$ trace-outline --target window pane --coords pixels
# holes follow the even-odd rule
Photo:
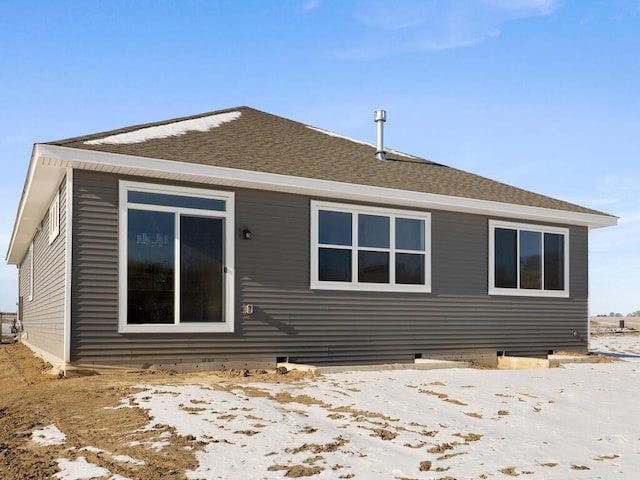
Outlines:
[[[414,254],[398,253],[396,256],[396,284],[424,284],[425,282],[424,254]]]
[[[496,228],[494,233],[495,253],[494,251],[495,265],[495,287],[504,288],[517,288],[517,265],[516,261],[517,243],[517,230],[509,229]]]
[[[351,250],[320,248],[318,260],[319,281],[328,281],[351,282]]]
[[[554,234],[544,233],[544,286],[545,290],[564,290],[564,235],[560,234]]]
[[[199,209],[206,210],[225,211],[226,207],[226,200],[166,194],[148,192],[132,191],[128,191],[128,202],[153,205]]]
[[[520,232],[520,288],[525,289],[542,289],[542,284],[541,262],[542,258],[542,236],[541,232],[537,232],[522,230]]]
[[[223,220],[218,218],[210,218],[196,217],[181,215],[180,221],[180,322],[223,322]]]
[[[388,252],[358,251],[358,281],[366,283],[389,283],[389,256]]]
[[[347,246],[352,245],[352,214],[350,213],[320,210],[318,218],[319,239],[318,240],[320,244],[342,245]]]
[[[424,227],[424,220],[400,218],[396,218],[396,248],[406,250],[418,250],[423,251],[425,250]]]
[[[383,216],[360,214],[358,217],[358,245],[362,247],[389,248],[390,244],[390,220],[388,216]]]
[[[174,262],[175,217],[174,213],[145,211],[129,209],[128,214],[128,298],[128,310],[127,323],[132,324],[142,324],[151,323],[170,324],[174,323]]]

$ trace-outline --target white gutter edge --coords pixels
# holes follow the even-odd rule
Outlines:
[[[32,152],[25,182],[18,207],[18,212],[17,212],[5,260],[8,261],[15,242],[15,238],[26,203],[26,199],[28,198],[36,168],[36,164],[35,159],[37,158],[38,144],[35,144],[32,149]]]
[[[129,175],[153,176],[159,173],[193,177],[189,180],[240,187],[319,196],[326,198],[333,198],[407,206],[416,208],[452,211],[563,224],[584,226],[593,229],[616,225],[617,217],[498,202],[364,185],[253,171],[112,153],[43,144],[35,144],[31,162],[28,183],[22,198],[7,257],[14,247],[15,236],[30,189],[37,159],[45,159],[59,163],[58,168],[80,168],[101,167],[100,171],[107,171],[103,167],[111,167],[116,174],[118,169],[123,169]]]

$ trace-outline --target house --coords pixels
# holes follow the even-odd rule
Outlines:
[[[410,363],[417,358],[482,358],[504,354],[543,356],[555,350],[585,352],[588,346],[588,230],[617,224],[614,216],[524,190],[426,160],[348,138],[247,107],[231,109],[35,145],[8,250],[7,262],[18,266],[22,340],[45,359],[61,367],[105,366],[218,368],[273,364],[278,361],[324,364]]]

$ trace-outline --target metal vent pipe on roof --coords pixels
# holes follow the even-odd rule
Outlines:
[[[374,113],[374,120],[377,125],[377,147],[375,155],[379,160],[385,161],[387,160],[386,155],[384,150],[383,133],[383,125],[386,120],[386,110],[376,110]]]

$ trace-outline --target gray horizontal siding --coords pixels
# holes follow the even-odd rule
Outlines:
[[[310,291],[309,286],[309,198],[297,195],[240,189],[236,193],[236,232],[247,226],[254,234],[249,242],[236,236],[236,328],[234,333],[213,334],[117,334],[117,178],[111,175],[78,171],[75,175],[74,233],[73,360],[78,363],[134,364],[179,362],[221,361],[283,357],[300,362],[325,363],[410,362],[418,353],[424,356],[485,350],[524,355],[541,355],[550,350],[586,350],[587,288],[586,270],[587,230],[571,227],[571,298],[491,297],[487,295],[488,219],[482,216],[436,211],[432,212],[432,294],[328,291]],[[240,313],[242,303],[253,304],[254,314],[243,317]]]
[[[64,316],[65,294],[65,263],[67,223],[66,214],[66,180],[63,181],[60,187],[60,234],[50,245],[48,232],[49,228],[49,214],[48,209],[33,240],[34,271],[33,292],[33,298],[29,301],[29,275],[30,261],[28,252],[20,266],[19,296],[22,297],[22,318],[25,340],[35,347],[61,360],[64,358]]]
[[[74,173],[73,236],[72,292],[72,319],[71,362],[94,356],[109,357],[110,346],[117,346],[119,342],[117,331],[117,257],[118,253],[117,212],[117,178],[111,175],[91,174],[77,169]],[[120,351],[115,356],[111,356],[112,360],[119,360]]]

